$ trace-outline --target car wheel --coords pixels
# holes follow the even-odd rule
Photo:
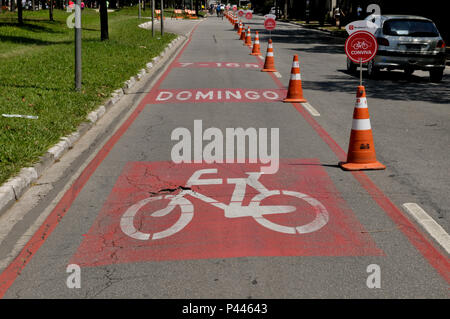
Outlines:
[[[357,69],[357,68],[356,64],[352,62],[348,57],[347,60],[347,71],[350,73],[355,73]]]
[[[442,80],[443,74],[444,69],[438,69],[434,70],[430,70],[430,81],[433,82],[440,82]]]
[[[373,79],[377,77],[379,73],[379,69],[374,65],[374,61],[372,60],[368,62],[367,69],[368,76]]]

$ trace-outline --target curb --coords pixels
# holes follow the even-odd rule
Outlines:
[[[125,81],[123,87],[116,90],[111,93],[111,97],[94,111],[90,112],[86,117],[86,121],[81,123],[75,132],[61,138],[59,142],[48,150],[44,155],[40,157],[38,162],[31,167],[22,168],[18,175],[7,180],[4,184],[0,185],[0,216],[8,210],[33,184],[44,172],[48,168],[60,159],[62,155],[72,148],[73,144],[79,140],[108,110],[112,106],[116,103],[135,86],[138,81],[142,79],[145,74],[149,73],[171,48],[177,44],[181,46],[183,36],[178,35],[175,39],[171,41],[161,53],[146,64],[146,68],[141,69],[136,75]],[[150,21],[139,25],[139,27],[146,29],[152,26]]]

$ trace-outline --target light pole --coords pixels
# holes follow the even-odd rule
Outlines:
[[[82,90],[81,89],[81,75],[82,77],[81,68],[81,0],[76,0],[75,9],[75,23],[74,27],[75,31],[75,89],[78,91]]]
[[[156,36],[155,35],[154,20],[155,3],[155,0],[152,0],[152,10],[151,8],[152,12],[151,16],[152,18],[152,37]]]
[[[141,0],[139,0],[138,5],[139,6],[138,13],[138,18],[141,19]]]
[[[161,22],[161,37],[164,36],[164,15],[163,0],[161,0],[161,20],[160,18]]]

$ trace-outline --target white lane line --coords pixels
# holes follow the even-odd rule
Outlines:
[[[262,60],[264,60],[264,57],[262,56],[257,56]]]
[[[278,72],[274,72],[274,74],[277,78],[281,78],[282,77],[280,73]]]
[[[316,116],[320,116],[320,113],[311,105],[307,102],[305,103],[301,103],[301,104],[305,109],[309,111],[311,115]]]
[[[402,205],[408,213],[436,240],[446,251],[446,252],[450,254],[450,235],[430,216],[416,203],[405,203]]]

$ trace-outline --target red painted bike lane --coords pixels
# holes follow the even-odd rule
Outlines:
[[[280,162],[279,172],[275,174],[260,174],[261,164],[174,164],[170,162],[129,162],[125,167],[92,227],[70,262],[82,266],[92,266],[143,261],[150,261],[265,256],[376,256],[383,255],[338,192],[317,159],[285,159]]]
[[[93,225],[71,260],[83,266],[94,266],[127,262],[250,256],[378,256],[383,254],[363,228],[347,204],[339,194],[325,171],[316,159],[283,159],[278,174],[261,176],[258,180],[266,187],[266,191],[280,191],[269,196],[252,200],[259,193],[254,191],[245,196],[235,191],[236,184],[225,179],[245,179],[249,172],[259,171],[257,164],[187,164],[177,165],[167,162],[130,162],[124,169]],[[148,103],[153,103],[161,93],[159,87],[171,70],[177,66],[178,60],[189,43],[190,38],[175,60],[161,77],[152,90],[141,102],[134,112],[104,146],[62,198],[44,223],[30,240],[19,255],[0,276],[0,297],[4,294],[34,255],[50,235],[97,168]],[[363,173],[352,174],[395,223],[408,225],[404,233],[411,242],[438,271],[449,282],[448,261]],[[340,159],[345,159],[345,153],[320,125],[298,104],[293,104],[315,131],[330,147]],[[189,185],[188,181],[197,172],[206,169],[218,171],[204,178],[216,180],[210,184]],[[229,212],[233,202],[240,203],[234,211],[244,211],[243,206],[270,207],[267,214],[257,213],[258,209],[236,216]],[[191,192],[174,204],[173,214],[163,214],[175,195],[187,191]],[[313,232],[298,231],[297,227],[313,222],[318,217],[321,222]],[[162,190],[158,182],[162,179],[173,185],[174,189],[165,187],[170,194],[159,195]],[[271,75],[278,87],[269,91],[282,95],[284,89],[277,78]],[[279,211],[288,210],[289,214],[271,211],[270,206],[290,206],[297,210],[278,207]],[[226,206],[218,207],[194,194],[200,194]],[[172,228],[170,236],[151,237]],[[155,200],[146,201],[153,192]],[[141,238],[135,238],[132,234],[143,234]],[[145,173],[149,168],[153,173],[149,176]],[[264,98],[264,91],[255,93]],[[155,211],[161,211],[160,216],[154,215]],[[127,211],[136,204],[132,213]],[[326,214],[320,209],[321,205],[325,208]],[[210,94],[202,91],[203,96]],[[176,96],[179,92],[170,92]],[[297,212],[306,212],[303,216]],[[247,97],[246,102],[253,99]],[[286,228],[276,228],[280,225]],[[237,197],[241,200],[233,201]]]

